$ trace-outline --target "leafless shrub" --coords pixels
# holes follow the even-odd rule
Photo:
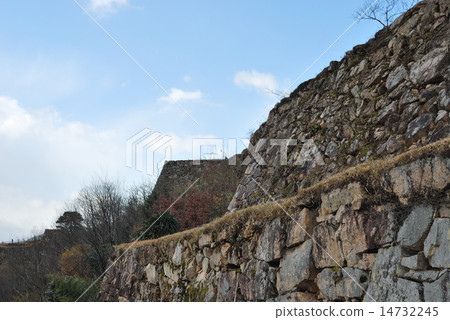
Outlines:
[[[384,27],[389,25],[399,16],[405,12],[413,6],[419,2],[419,0],[379,0],[375,2],[372,0],[367,0],[362,7],[357,10],[354,15],[355,19],[366,20],[370,20],[375,21],[379,23]]]

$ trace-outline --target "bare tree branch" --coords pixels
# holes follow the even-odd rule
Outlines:
[[[399,16],[405,12],[413,6],[419,2],[419,0],[380,0],[375,3],[371,0],[367,0],[362,7],[357,10],[354,15],[355,19],[366,20],[370,20],[375,21],[379,23],[384,27],[389,25]]]

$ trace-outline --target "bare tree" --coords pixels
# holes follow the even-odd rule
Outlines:
[[[419,0],[380,0],[376,1],[372,0],[367,0],[362,7],[355,12],[354,17],[357,19],[366,20],[370,20],[375,21],[379,23],[384,27],[389,25],[399,16],[406,11],[419,2]]]
[[[77,211],[83,215],[86,229],[86,239],[93,251],[94,257],[93,266],[97,272],[102,272],[106,267],[108,255],[111,246],[127,241],[127,237],[123,235],[122,231],[123,223],[125,219],[125,201],[122,189],[118,182],[112,182],[105,179],[99,179],[81,190],[76,201]]]

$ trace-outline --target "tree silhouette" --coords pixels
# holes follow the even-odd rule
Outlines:
[[[61,230],[63,238],[64,244],[63,244],[66,249],[71,247],[78,243],[82,241],[82,234],[84,230],[82,223],[83,223],[83,219],[80,213],[73,211],[66,211],[57,219],[56,224],[57,229]]]
[[[375,21],[379,23],[384,27],[389,25],[399,16],[405,12],[413,6],[419,2],[419,0],[379,0],[375,2],[372,0],[364,1],[364,5],[355,12],[354,17],[357,19],[366,20],[370,20]]]

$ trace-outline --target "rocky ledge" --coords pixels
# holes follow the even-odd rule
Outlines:
[[[128,249],[129,245],[122,245],[111,255],[111,262],[121,257],[108,271],[103,280],[100,299],[104,301],[415,301],[450,301],[449,277],[450,257],[449,249],[450,233],[450,138],[406,153],[390,160],[376,161],[349,169],[301,192],[295,197],[252,207],[229,214],[203,227],[159,239],[137,243]]]

